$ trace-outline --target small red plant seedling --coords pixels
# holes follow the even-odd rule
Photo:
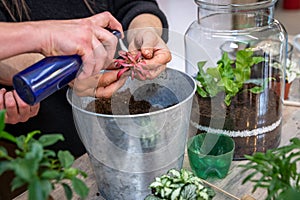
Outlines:
[[[118,72],[117,77],[118,79],[126,72],[130,70],[131,70],[131,78],[134,79],[134,76],[136,72],[142,79],[146,79],[146,76],[149,72],[142,67],[146,65],[146,63],[140,51],[138,51],[136,55],[133,55],[132,53],[124,51],[119,51],[119,55],[123,58],[117,59],[115,60],[115,64],[117,68],[122,67],[122,69]]]

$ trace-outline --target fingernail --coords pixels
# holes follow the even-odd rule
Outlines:
[[[152,58],[153,55],[152,51],[148,50],[145,50],[144,53],[146,58]]]

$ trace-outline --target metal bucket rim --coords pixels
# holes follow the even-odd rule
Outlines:
[[[196,83],[193,77],[192,77],[186,73],[176,69],[168,68],[168,66],[166,70],[171,70],[176,71],[183,75],[186,79],[190,79],[192,81],[193,85],[191,85],[193,88],[193,90],[189,96],[188,96],[182,101],[178,103],[177,104],[164,109],[147,113],[136,114],[130,115],[112,115],[97,113],[89,111],[86,110],[79,107],[72,103],[72,100],[70,99],[72,92],[72,88],[69,88],[67,91],[66,96],[67,100],[72,107],[86,114],[93,115],[98,117],[113,118],[129,118],[144,117],[146,116],[159,114],[181,106],[183,104],[190,100],[194,95],[196,91],[196,87],[197,87]]]

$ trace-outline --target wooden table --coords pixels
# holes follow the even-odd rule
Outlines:
[[[245,194],[249,194],[258,200],[263,199],[267,194],[265,190],[258,189],[255,193],[251,193],[253,186],[251,182],[241,185],[242,181],[247,174],[241,174],[242,168],[237,166],[246,162],[247,161],[233,161],[229,172],[227,176],[223,179],[211,179],[207,181],[239,198],[243,197]],[[300,107],[288,106],[284,106],[283,113],[283,120],[282,137],[280,146],[289,144],[289,139],[296,136],[300,138]],[[87,173],[88,177],[84,180],[90,189],[88,200],[104,200],[99,194],[98,192],[94,174],[87,153],[75,160],[74,167],[79,168]],[[52,194],[55,200],[62,200],[66,199],[62,188],[58,187]],[[216,191],[217,195],[216,194],[215,200],[220,199],[220,200],[233,199],[233,198],[223,194],[223,193]],[[186,154],[183,167],[189,169],[190,169],[189,163]],[[26,192],[15,199],[16,200],[21,200],[26,199]],[[73,199],[80,199],[77,196]]]

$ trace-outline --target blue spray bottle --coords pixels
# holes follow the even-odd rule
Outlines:
[[[34,64],[22,71],[13,76],[13,84],[14,88],[23,101],[30,105],[33,105],[41,101],[58,90],[65,86],[76,77],[78,71],[80,70],[82,63],[81,57],[77,55],[73,55],[69,56],[57,56],[47,57]],[[116,37],[121,38],[121,35],[119,31],[114,30],[110,32],[112,32]]]

